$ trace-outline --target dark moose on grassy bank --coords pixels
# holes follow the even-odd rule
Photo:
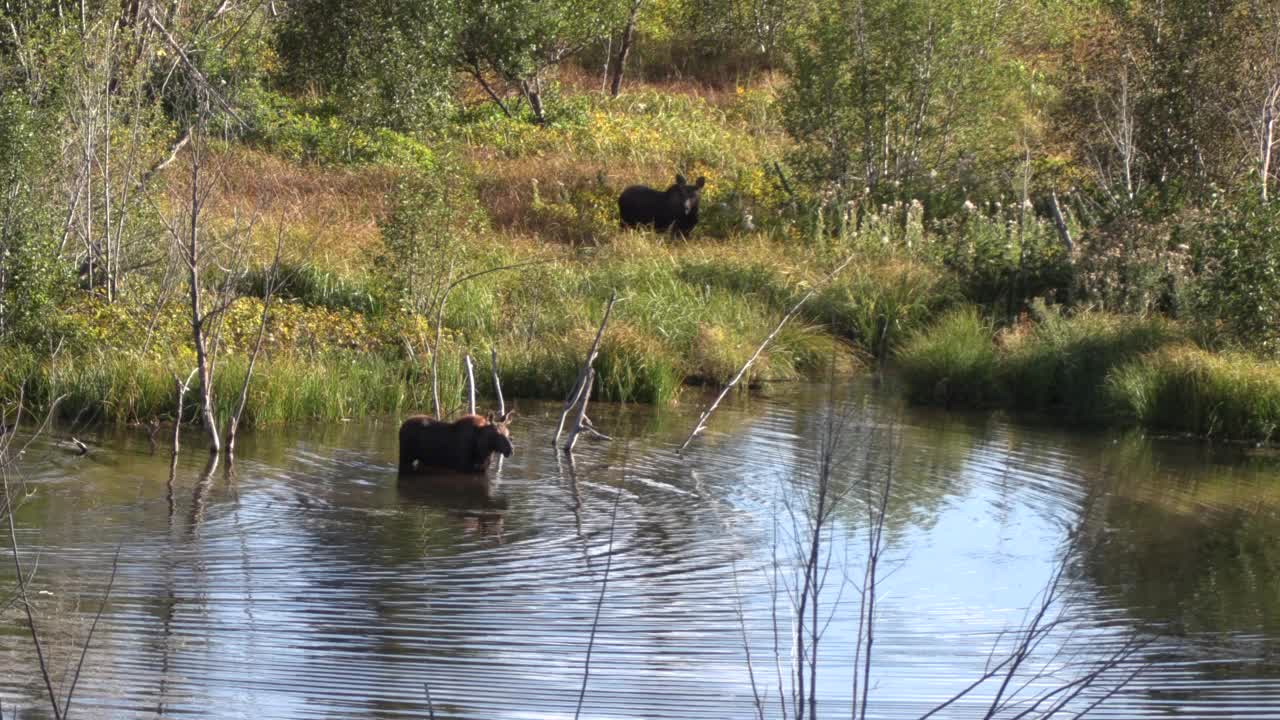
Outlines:
[[[694,184],[689,184],[683,175],[677,174],[674,183],[663,192],[643,185],[633,185],[626,188],[617,199],[622,228],[650,226],[660,233],[670,231],[673,236],[687,237],[698,222],[700,197],[705,183],[705,177],[698,177]]]

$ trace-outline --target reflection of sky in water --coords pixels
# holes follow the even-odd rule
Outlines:
[[[756,677],[770,715],[779,716],[768,569],[777,515],[786,555],[790,522],[784,508],[812,483],[821,420],[809,412],[824,396],[799,387],[780,400],[726,407],[685,459],[673,453],[697,410],[690,401],[667,426],[636,409],[597,408],[597,424],[642,432],[644,439],[607,446],[584,441],[572,469],[548,446],[555,419],[531,407],[516,438],[520,452],[504,465],[497,497],[411,493],[397,488],[393,473],[394,436],[387,428],[357,425],[309,434],[246,436],[234,481],[218,470],[202,485],[197,453],[182,458],[168,515],[167,461],[127,442],[103,445],[109,461],[88,465],[58,461],[30,478],[42,494],[22,515],[24,547],[43,545],[40,577],[56,593],[46,606],[55,670],[65,666],[107,572],[115,539],[125,536],[120,575],[78,694],[75,717],[176,716],[268,718],[425,717],[427,682],[439,717],[571,718],[609,547],[609,513],[619,497],[609,582],[593,647],[584,718],[749,718],[753,713],[738,610],[742,608]],[[882,431],[892,421],[900,440],[877,622],[871,715],[913,718],[977,677],[999,632],[1020,623],[1054,569],[1059,545],[1098,487],[1116,495],[1092,508],[1086,528],[1109,543],[1071,576],[1074,647],[1103,654],[1125,628],[1161,624],[1179,611],[1196,573],[1226,577],[1229,568],[1194,567],[1171,592],[1133,592],[1142,568],[1164,557],[1152,538],[1172,522],[1154,511],[1152,498],[1203,496],[1215,476],[1252,489],[1275,466],[1174,461],[1156,463],[1148,446],[919,412],[898,416],[873,401],[857,416]],[[1257,657],[1277,649],[1274,635],[1227,631],[1162,641],[1159,667],[1119,697],[1111,716],[1280,715],[1280,672]],[[834,614],[822,637],[819,715],[847,716],[865,521],[856,503],[837,511],[829,579],[821,615]],[[41,717],[28,643],[10,632],[0,642],[0,697],[26,699],[27,717]],[[847,481],[887,461],[872,433],[850,433],[854,445],[840,471]],[[789,662],[789,610],[781,600],[781,660]],[[1261,593],[1247,609],[1261,617],[1277,611]],[[1197,511],[1187,532],[1219,530]],[[475,511],[506,506],[501,522]],[[971,706],[950,708],[947,718],[975,715]],[[1220,495],[1186,504],[1228,506]],[[77,610],[72,591],[86,592]]]

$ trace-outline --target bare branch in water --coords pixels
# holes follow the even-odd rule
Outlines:
[[[466,375],[468,395],[468,414],[476,414],[476,399],[475,380],[474,365],[470,353],[464,354],[464,363]]]
[[[706,410],[701,414],[696,425],[678,451],[683,452],[698,434],[706,430],[706,422],[728,394],[741,380],[763,351],[781,331],[786,324],[801,310],[804,304],[824,286],[837,275],[855,258],[851,255],[843,261],[830,273],[806,293],[780,321],[773,331],[765,338],[752,355],[729,382]]]
[[[598,355],[601,340],[615,304],[619,300],[616,290],[611,294],[595,338],[590,348],[585,361],[566,400],[553,441],[553,446],[557,445],[562,434],[565,422],[569,413],[582,397],[588,374],[593,368],[593,364]]]
[[[491,361],[492,377],[497,404],[497,409],[499,416],[506,416],[505,403],[501,387],[497,352],[495,347],[491,347]]]
[[[581,402],[577,419],[564,448],[564,452],[571,454],[581,432],[589,426],[589,422],[586,416],[589,401],[595,378],[595,368],[588,368],[585,381],[580,391]]]

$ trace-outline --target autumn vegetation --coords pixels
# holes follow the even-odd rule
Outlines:
[[[564,398],[611,294],[621,296],[596,365],[599,399],[672,403],[690,383],[725,383],[795,302],[846,257],[855,261],[815,295],[754,364],[745,385],[800,379],[833,363],[898,371],[917,402],[1043,411],[1088,424],[1127,423],[1217,437],[1270,440],[1280,417],[1280,214],[1274,146],[1280,99],[1280,9],[1264,0],[987,2],[980,0],[629,0],[160,2],[13,2],[0,6],[0,398],[52,403],[68,418],[126,423],[178,420],[218,429],[234,418],[252,365],[242,422],[249,425],[427,410],[434,364],[447,409],[462,407],[462,356],[484,359],[497,347],[508,396]],[[665,187],[677,173],[707,177],[700,223],[688,241],[618,229],[616,194],[633,182]],[[191,389],[175,407],[175,382]]]

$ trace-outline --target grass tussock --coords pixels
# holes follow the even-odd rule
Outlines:
[[[1211,353],[1192,344],[1179,326],[1166,319],[1085,312],[1069,316],[1038,305],[1035,318],[999,332],[972,307],[957,309],[911,337],[896,354],[910,398],[918,403],[974,407],[1002,407],[1052,413],[1070,421],[1100,424],[1135,424],[1151,428],[1226,439],[1271,441],[1280,425],[1280,365],[1242,353]]]
[[[897,359],[910,397],[914,402],[947,406],[987,407],[999,403],[1002,393],[993,327],[980,316],[976,308],[967,306],[950,311],[924,330],[910,337],[897,352]]]
[[[1042,305],[1036,305],[1036,320],[1022,323],[1001,335],[1003,381],[1013,407],[1034,411],[1061,410],[1073,421],[1082,422],[1104,418],[1110,412],[1105,391],[1107,375],[1134,359],[1183,338],[1180,328],[1165,318],[1124,316],[1095,312],[1084,312],[1069,316]]]
[[[1106,386],[1109,401],[1121,419],[1152,428],[1211,437],[1271,441],[1280,425],[1280,365],[1240,353],[1215,354],[1188,344],[1179,344],[1145,355],[1117,369],[1108,376]]]

